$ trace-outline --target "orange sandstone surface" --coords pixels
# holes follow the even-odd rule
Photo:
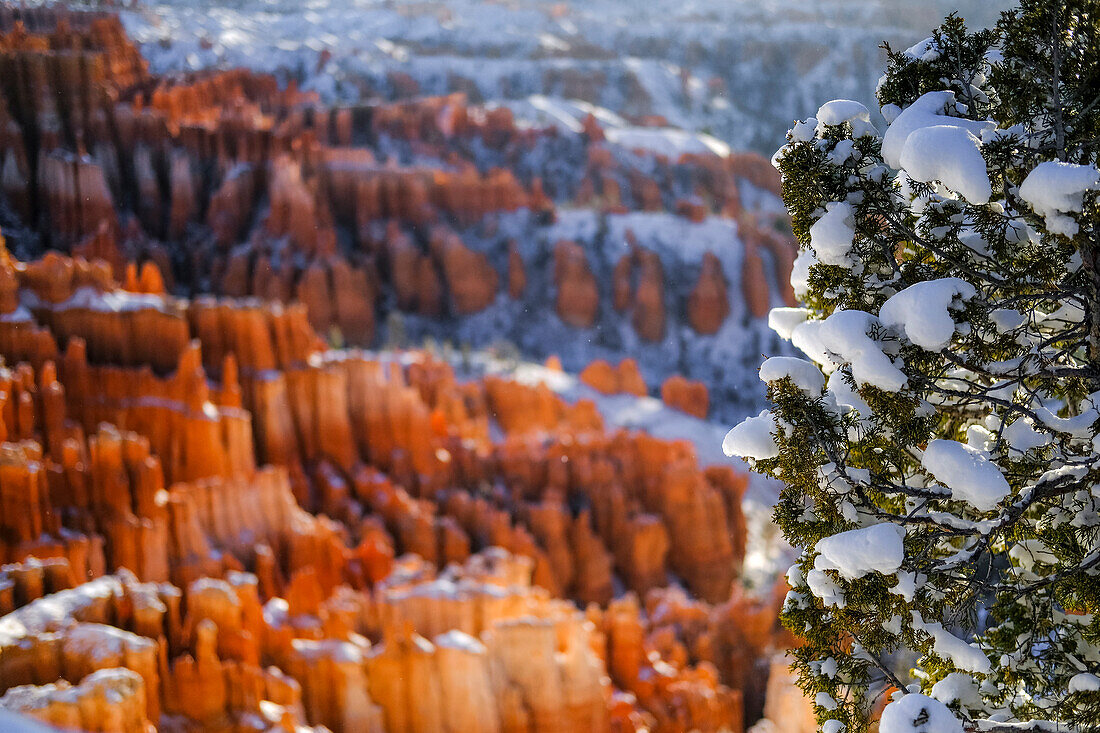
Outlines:
[[[323,725],[331,730],[740,730],[747,711],[762,709],[767,655],[786,642],[774,629],[778,598],[744,598],[736,581],[747,538],[740,503],[747,478],[728,468],[699,466],[692,445],[606,427],[592,402],[567,403],[544,386],[528,386],[497,375],[460,383],[449,365],[417,351],[388,356],[325,349],[301,307],[215,299],[186,300],[125,290],[112,280],[106,263],[51,256],[26,264],[4,254],[0,277],[0,417],[0,562],[0,686],[7,691],[2,704],[54,723],[96,729],[86,709],[98,708],[126,730],[247,730]]]

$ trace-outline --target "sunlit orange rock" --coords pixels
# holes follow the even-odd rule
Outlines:
[[[436,257],[441,261],[443,274],[457,313],[463,315],[475,313],[485,309],[495,299],[499,283],[499,276],[484,253],[476,253],[467,248],[453,232],[440,232],[433,249]]]
[[[764,318],[770,309],[769,294],[769,287],[765,274],[763,262],[755,247],[747,242],[742,267],[742,294],[751,314],[757,318]]]
[[[554,280],[557,291],[556,300],[556,310],[559,316],[566,324],[579,328],[591,328],[595,323],[599,306],[599,293],[596,281],[590,270],[583,250],[575,243],[563,240],[554,245]]]
[[[665,336],[666,314],[664,300],[664,272],[659,257],[653,252],[640,248],[637,253],[639,264],[638,284],[634,296],[634,309],[632,319],[635,330],[645,341],[660,342]]]
[[[688,380],[680,375],[672,375],[661,384],[661,398],[664,403],[669,406],[701,419],[705,419],[707,415],[709,406],[709,395],[705,384],[697,381]]]
[[[704,335],[712,335],[718,332],[730,312],[728,289],[719,259],[712,253],[708,252],[704,254],[700,275],[688,299],[687,314],[689,322],[695,331]]]

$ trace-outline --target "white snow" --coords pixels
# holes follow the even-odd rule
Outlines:
[[[1055,161],[1048,161],[1039,164],[1030,172],[1021,185],[1019,191],[1020,198],[1027,202],[1038,215],[1042,216],[1051,232],[1073,237],[1078,231],[1078,224],[1065,213],[1082,211],[1084,192],[1100,188],[1100,173],[1095,165],[1078,165]]]
[[[847,408],[854,411],[863,418],[871,417],[872,412],[870,405],[844,380],[842,370],[836,370],[829,377],[827,384],[828,391],[835,401],[838,407]]]
[[[1095,692],[1100,691],[1100,677],[1090,673],[1078,673],[1070,681],[1068,687],[1069,692]]]
[[[309,660],[327,659],[337,663],[357,665],[363,663],[364,649],[350,642],[332,638],[316,640],[300,638],[296,638],[291,641],[294,652],[302,658]]]
[[[934,684],[931,690],[931,696],[943,703],[948,704],[955,702],[968,703],[979,699],[978,685],[970,675],[958,672],[951,672],[940,681]]]
[[[938,480],[950,488],[953,499],[966,502],[980,511],[990,511],[1011,492],[1009,484],[996,465],[987,459],[980,451],[954,440],[934,439],[929,442],[922,456],[922,465]]]
[[[77,619],[85,608],[123,594],[123,587],[119,575],[107,575],[95,579],[77,587],[42,597],[0,619],[0,646],[16,643],[18,639],[62,627]]]
[[[933,61],[939,57],[940,53],[933,37],[928,37],[906,49],[904,53],[911,58],[916,60]]]
[[[912,179],[923,182],[939,181],[952,190],[958,192],[971,203],[984,204],[989,202],[992,192],[985,161],[981,154],[981,141],[969,130],[953,125],[934,125],[916,129],[908,135],[899,159],[901,166]]]
[[[814,565],[817,570],[836,570],[847,580],[857,579],[873,571],[888,575],[898,571],[904,556],[903,540],[904,530],[896,524],[881,523],[868,527],[846,531],[823,538],[815,544],[815,551],[819,553]]]
[[[913,627],[930,635],[933,639],[933,650],[935,654],[949,661],[958,669],[969,672],[984,674],[989,673],[991,669],[991,664],[988,658],[977,645],[969,643],[955,636],[944,628],[943,624],[939,622],[925,622],[922,618],[920,612],[915,610],[911,612]]]
[[[100,292],[94,288],[86,286],[77,289],[69,299],[52,307],[56,310],[77,309],[85,309],[94,311],[113,312],[148,310],[165,310],[165,297],[154,294],[144,294],[121,291]]]
[[[816,118],[810,117],[803,121],[797,122],[794,127],[790,130],[791,140],[794,142],[809,142],[815,138],[815,133],[818,123]]]
[[[987,203],[992,195],[985,162],[980,153],[980,141],[983,131],[995,129],[993,121],[978,121],[948,116],[946,110],[955,107],[955,94],[949,90],[925,93],[896,117],[883,136],[882,153],[884,160],[894,169],[904,169],[911,179],[926,182],[938,180],[973,203]]]
[[[829,371],[843,363],[850,364],[853,377],[857,383],[870,385],[889,392],[897,392],[907,384],[907,377],[883,351],[881,347],[868,335],[868,330],[879,322],[877,317],[867,312],[855,310],[838,310],[822,321],[808,321],[795,328],[792,337],[792,343]]]
[[[40,724],[37,720],[19,715],[4,709],[0,709],[0,729],[8,733],[50,733],[57,729]],[[0,699],[0,705],[4,702]],[[18,690],[19,688],[11,688]]]
[[[942,702],[918,693],[909,693],[890,703],[884,708],[879,725],[879,733],[963,733],[962,724]]]
[[[770,310],[768,316],[768,326],[785,340],[790,340],[795,327],[806,321],[809,316],[809,312],[806,308],[790,307],[775,307]]]
[[[1052,441],[1052,436],[1036,430],[1030,418],[1020,418],[1002,429],[1002,435],[1012,449],[1022,452],[1047,445]]]
[[[435,646],[463,651],[473,654],[485,654],[486,650],[483,644],[475,638],[457,629],[453,629],[442,634],[438,635],[432,640]]]
[[[1014,544],[1009,551],[1009,557],[1017,562],[1018,566],[1024,570],[1031,571],[1037,562],[1054,566],[1058,561],[1058,557],[1040,539],[1024,539]]]
[[[62,644],[66,655],[94,659],[120,658],[129,650],[136,650],[153,647],[154,643],[146,638],[112,626],[95,623],[79,623],[66,631]]]
[[[787,378],[799,389],[814,396],[818,396],[824,387],[824,377],[818,367],[807,360],[795,357],[776,356],[766,359],[760,367],[760,379],[767,383]]]
[[[994,309],[990,314],[990,319],[998,332],[1003,334],[1020,327],[1026,323],[1026,317],[1017,310],[1009,309]]]
[[[901,597],[907,601],[912,601],[916,593],[916,574],[911,571],[897,571],[898,583],[890,589],[892,593]]]
[[[775,426],[770,410],[763,410],[755,417],[749,417],[731,429],[725,437],[722,443],[723,452],[728,456],[736,456],[758,460],[770,459],[780,455],[773,433]]]
[[[699,154],[712,154],[721,157],[728,157],[731,151],[728,145],[710,135],[671,128],[624,127],[605,129],[605,135],[608,141],[632,150],[644,150],[665,156],[674,161],[681,155],[686,153]]]
[[[856,119],[869,119],[869,110],[861,103],[856,101],[844,99],[838,99],[827,102],[820,107],[816,115],[817,120],[821,123],[827,125],[838,125]]]
[[[815,568],[810,570],[806,575],[806,583],[815,597],[822,599],[823,605],[842,608],[847,604],[843,591],[837,582],[823,571]]]
[[[852,124],[852,134],[854,138],[870,135],[877,135],[877,131],[870,121],[870,115],[866,106],[859,102],[847,99],[837,99],[826,103],[819,108],[816,117],[817,122],[823,125],[838,125],[847,122]]]
[[[970,283],[958,278],[944,278],[917,283],[902,290],[888,299],[880,309],[879,317],[883,324],[899,327],[911,342],[929,351],[940,351],[948,345],[957,327],[948,309],[974,297],[976,290]]]
[[[0,321],[12,323],[27,323],[33,321],[33,316],[28,308],[21,304],[13,311],[8,313],[0,314]]]
[[[794,293],[797,298],[802,299],[809,293],[809,281],[810,269],[812,265],[817,264],[818,260],[812,249],[802,249],[799,253],[793,263],[790,275],[790,283]]]
[[[812,247],[818,260],[824,264],[848,267],[854,264],[850,255],[855,235],[855,227],[854,210],[851,204],[844,202],[829,202],[826,207],[826,213],[811,226],[809,231]]]
[[[905,167],[900,163],[907,139],[913,132],[926,127],[949,125],[969,131],[979,137],[984,130],[992,130],[995,126],[992,121],[977,121],[947,116],[946,110],[955,106],[955,94],[950,91],[932,91],[924,94],[908,107],[901,111],[890,125],[883,137],[882,148],[882,155],[887,164],[896,169]]]

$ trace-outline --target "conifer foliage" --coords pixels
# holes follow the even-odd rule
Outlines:
[[[959,17],[949,17],[930,39],[902,52],[887,48],[888,64],[877,94],[887,129],[876,130],[864,105],[837,99],[794,127],[775,159],[801,248],[791,282],[804,307],[774,309],[770,324],[810,358],[772,357],[760,369],[773,407],[731,429],[723,447],[785,483],[774,517],[801,556],[791,568],[783,622],[807,641],[792,654],[802,685],[812,698],[824,733],[864,731],[882,701],[881,733],[1047,730],[1100,730],[1100,170],[1100,1],[1025,0],[992,29],[970,32]]]

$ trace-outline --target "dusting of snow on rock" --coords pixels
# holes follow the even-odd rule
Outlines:
[[[883,711],[879,726],[879,733],[963,733],[963,726],[946,705],[930,697],[916,693],[909,693],[887,705]]]
[[[912,179],[923,182],[939,181],[974,204],[984,204],[989,202],[992,192],[985,161],[981,154],[981,141],[969,130],[953,125],[934,125],[914,130],[906,139],[900,158],[900,164]]]
[[[0,645],[15,644],[17,639],[50,630],[55,630],[73,623],[85,608],[122,596],[123,590],[119,575],[108,575],[100,577],[76,587],[41,597],[0,619]]]
[[[1100,188],[1100,173],[1095,165],[1078,165],[1055,161],[1048,161],[1039,164],[1031,171],[1020,186],[1019,196],[1032,207],[1036,214],[1043,217],[1047,226],[1052,232],[1074,237],[1078,230],[1078,224],[1066,213],[1082,211],[1084,192]]]
[[[13,713],[7,710],[0,709],[0,729],[8,733],[52,733],[57,730],[52,727],[47,727],[39,723],[34,719]],[[16,690],[22,689],[18,687],[11,689]],[[0,704],[4,704],[1,699]]]
[[[767,383],[789,378],[794,385],[801,390],[815,396],[819,395],[824,387],[824,377],[819,369],[812,363],[802,358],[778,356],[766,359],[760,367],[760,379]]]
[[[602,126],[612,110],[622,116],[655,115],[682,129],[707,130],[738,150],[771,148],[793,121],[811,114],[821,100],[832,98],[872,99],[881,68],[880,54],[867,52],[885,39],[904,49],[930,21],[925,13],[896,13],[893,2],[776,0],[760,3],[719,0],[624,2],[620,0],[517,0],[503,4],[492,0],[447,0],[446,4],[382,0],[232,0],[156,0],[142,3],[114,3],[125,26],[157,72],[243,66],[296,80],[304,90],[318,92],[326,102],[353,103],[375,95],[393,99],[398,93],[391,78],[395,72],[409,76],[424,95],[443,95],[458,91],[514,109],[518,123],[544,116],[534,100],[552,98],[556,114],[566,106],[581,107],[573,97],[581,95],[606,113],[594,115]],[[982,5],[1008,5],[1007,0],[962,0],[968,22]],[[993,13],[983,11],[985,21],[996,19]],[[584,84],[568,83],[573,75]]]
[[[837,570],[845,580],[853,580],[864,576],[873,571],[887,575],[897,573],[904,555],[903,541],[904,531],[900,526],[888,523],[881,523],[868,527],[842,532],[823,538],[816,543],[814,548],[819,554],[815,562],[815,570]]]
[[[949,311],[951,307],[956,307],[976,294],[976,290],[970,283],[958,278],[945,278],[917,283],[906,288],[889,298],[880,309],[879,317],[883,324],[899,327],[911,342],[929,351],[940,351],[948,345],[956,329],[956,324]]]
[[[761,460],[775,458],[780,453],[773,434],[775,426],[770,410],[763,410],[758,416],[747,418],[729,431],[722,442],[723,451],[728,456],[736,456]]]
[[[829,202],[826,207],[826,213],[811,226],[809,231],[812,247],[819,262],[830,265],[851,266],[852,262],[850,255],[855,235],[855,227],[854,210],[851,204],[844,202]]]
[[[457,629],[453,629],[437,636],[432,640],[437,647],[453,649],[467,652],[473,654],[484,654],[486,650],[483,644],[475,638]]]
[[[936,439],[929,442],[922,456],[922,465],[938,480],[950,488],[953,499],[966,502],[980,511],[990,511],[1011,492],[1008,482],[995,465],[978,450],[955,440]]]
[[[703,154],[710,153],[723,157],[728,157],[731,151],[728,145],[710,135],[671,128],[624,127],[620,128],[605,128],[605,134],[608,141],[628,149],[649,151],[676,160],[683,154]]]

